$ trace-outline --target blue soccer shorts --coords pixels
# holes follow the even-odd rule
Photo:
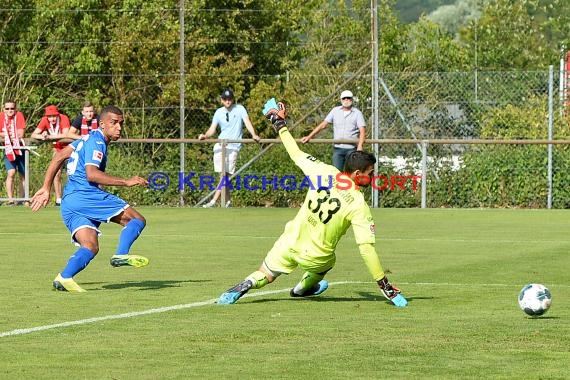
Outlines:
[[[70,194],[64,194],[61,205],[61,213],[63,221],[70,232],[73,242],[77,243],[74,237],[77,231],[84,228],[90,228],[96,230],[98,234],[101,234],[99,227],[102,222],[108,223],[114,217],[120,214],[130,205],[120,198],[114,195],[101,190],[102,191],[84,191],[74,192]]]

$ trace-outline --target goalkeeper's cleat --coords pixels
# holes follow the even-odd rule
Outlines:
[[[53,282],[53,286],[55,290],[59,291],[78,292],[86,292],[86,290],[85,290],[78,285],[73,279],[74,278],[63,278],[59,272]]]
[[[321,280],[312,288],[302,294],[299,294],[294,291],[294,287],[290,292],[290,296],[293,297],[302,297],[315,296],[321,294],[328,289],[328,281],[324,280]]]
[[[400,289],[396,287],[389,283],[388,279],[385,277],[378,281],[378,285],[380,286],[381,291],[385,298],[391,301],[395,306],[400,307],[405,307],[408,303],[404,296],[401,293]]]
[[[135,268],[143,267],[149,264],[149,259],[145,257],[137,255],[113,255],[110,260],[110,265],[114,267],[128,266],[137,267]]]
[[[217,303],[221,305],[225,305],[234,304],[240,298],[250,290],[253,285],[250,280],[246,279],[233,287],[229,289],[220,296]]]
[[[280,102],[277,102],[275,98],[272,98],[266,102],[262,111],[264,115],[272,124],[275,130],[279,133],[279,130],[287,125],[285,118],[286,118],[286,109],[284,103]]]

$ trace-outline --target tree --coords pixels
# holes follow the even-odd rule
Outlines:
[[[442,26],[446,31],[452,35],[456,35],[460,28],[466,25],[471,21],[479,18],[481,13],[479,5],[483,0],[458,0],[455,4],[444,5],[439,7],[428,15],[427,18]]]
[[[468,26],[460,31],[460,39],[466,46],[467,50],[473,52],[474,62],[479,70],[544,69],[559,59],[559,41],[555,41],[551,38],[560,31],[567,28],[562,26],[562,20],[568,20],[569,13],[555,15],[556,11],[542,4],[541,0],[523,0],[515,2],[508,0],[497,0],[484,3],[481,16],[478,20],[470,22]],[[543,22],[545,17],[556,17],[559,21]],[[552,28],[556,24],[556,34]],[[559,6],[564,2],[557,2]],[[563,8],[569,8],[565,4]]]

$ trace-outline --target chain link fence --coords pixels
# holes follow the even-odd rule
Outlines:
[[[422,140],[441,139],[514,139],[529,138],[546,139],[548,135],[548,119],[552,116],[555,138],[568,137],[568,126],[562,111],[563,100],[556,95],[552,111],[548,107],[548,88],[560,88],[557,77],[549,84],[549,71],[539,72],[403,73],[382,73],[380,77],[379,116],[379,138],[384,139],[406,139],[417,140],[417,144],[391,142],[380,146],[380,171],[387,176],[419,174],[421,155],[420,144]],[[141,142],[122,144],[127,149],[119,149],[116,157],[111,158],[108,171],[120,176],[130,176],[136,169],[144,176],[158,171],[168,173],[172,186],[166,191],[143,190],[133,197],[144,203],[169,205],[184,204],[193,205],[212,192],[212,185],[203,184],[193,189],[178,183],[190,173],[197,177],[214,176],[212,161],[212,142],[194,142],[185,144],[185,165],[182,171],[179,166],[180,144],[159,142],[149,143]],[[147,101],[140,103],[131,100],[125,110],[128,123],[124,137],[130,139],[152,139],[154,129],[168,127],[168,138],[180,137],[180,104],[152,104]],[[268,144],[245,143],[241,152],[238,166],[248,163],[250,167],[243,169],[242,178],[248,175],[269,178],[300,174],[280,147],[263,150]],[[440,181],[442,169],[447,175],[460,175],[465,155],[476,155],[496,148],[461,144],[457,142],[453,144],[430,144],[428,153],[430,161],[430,181]],[[328,95],[290,106],[290,125],[295,136],[301,137],[317,125],[335,105],[339,104],[338,93],[332,91]],[[276,190],[284,190],[282,185],[270,186],[264,189],[235,189],[235,205],[254,206],[291,206],[301,203],[306,189],[295,189],[290,186],[278,196]],[[368,138],[372,130],[370,75],[353,76],[343,88],[351,89],[356,97],[355,105],[363,111],[368,123]],[[217,103],[208,108],[198,109],[189,107],[185,109],[185,138],[192,139],[209,127]],[[40,157],[30,156],[30,187],[32,191],[40,186],[43,175],[51,154],[51,148],[46,145],[38,147]],[[401,199],[403,194],[393,195],[382,191],[380,206],[420,206],[419,187],[412,191],[408,189],[409,199]],[[309,143],[302,148],[325,162],[331,162],[332,144]],[[450,194],[437,200],[433,197],[427,202],[430,207],[476,205],[472,203],[453,202],[454,196]],[[249,103],[243,99],[258,130],[267,124],[260,114],[261,105]],[[31,113],[36,117],[28,118],[27,135],[31,133],[40,116],[33,110],[23,109],[23,113]],[[538,199],[526,202],[529,207],[544,205],[545,188],[536,191]],[[497,206],[503,204],[489,195],[488,201],[480,201],[477,205]],[[145,100],[157,97],[156,88],[145,88]],[[332,139],[332,128],[327,128],[318,138]],[[503,155],[507,166],[516,164],[508,162],[517,154]],[[264,138],[275,138],[271,130],[266,128]],[[135,192],[139,190],[116,189],[118,193]],[[73,117],[73,110],[63,109]],[[161,161],[161,156],[174,159]],[[516,147],[523,151],[531,148]],[[396,196],[395,204],[389,201]]]
[[[475,157],[503,157],[507,169],[519,152],[533,152],[546,146],[512,146],[515,152],[503,153],[506,147],[462,144],[460,140],[489,139],[547,139],[550,125],[555,139],[566,139],[570,134],[564,110],[564,71],[554,76],[550,71],[378,72],[378,105],[373,104],[371,50],[372,44],[359,29],[352,35],[343,34],[344,49],[352,54],[348,60],[342,51],[320,71],[304,68],[280,73],[271,62],[256,62],[246,74],[232,72],[252,50],[279,46],[278,51],[294,48],[286,41],[254,40],[216,40],[194,31],[193,24],[202,25],[204,18],[225,19],[234,11],[227,9],[200,9],[200,4],[188,3],[185,11],[157,5],[135,9],[0,9],[6,21],[2,26],[8,36],[19,23],[31,18],[46,22],[56,20],[56,25],[83,25],[73,35],[64,33],[62,28],[47,32],[41,28],[29,30],[24,40],[0,40],[0,52],[8,63],[21,49],[28,52],[20,58],[19,72],[0,71],[0,85],[3,101],[14,97],[27,119],[29,136],[43,115],[43,106],[52,102],[72,118],[77,115],[84,100],[91,100],[98,106],[115,103],[126,111],[126,126],[123,137],[127,139],[194,139],[208,128],[215,110],[219,106],[218,93],[209,92],[206,100],[196,87],[215,88],[220,91],[229,84],[236,90],[237,102],[244,105],[262,138],[271,139],[277,137],[259,111],[268,96],[284,97],[288,104],[291,130],[296,137],[304,136],[321,122],[332,108],[340,103],[339,93],[347,88],[355,94],[355,106],[362,110],[367,120],[367,138],[376,127],[380,139],[410,139],[412,143],[381,143],[379,151],[379,175],[417,174],[422,160],[422,140],[457,139],[453,144],[429,144],[427,149],[429,181],[424,184],[434,191],[446,178],[447,184],[464,174],[466,162],[473,163]],[[167,173],[173,183],[190,173],[213,176],[212,143],[194,141],[184,144],[155,141],[121,143],[113,147],[108,172],[127,177],[136,173],[147,176],[159,171]],[[237,165],[248,164],[241,175],[284,176],[300,173],[279,146],[266,144],[245,143]],[[191,190],[172,185],[166,190],[112,189],[140,204],[195,205],[211,192],[210,188]],[[154,51],[148,59],[158,58],[162,70],[150,69],[134,55],[132,61],[114,62],[116,70],[104,74],[78,73],[89,59],[105,56],[100,50],[124,49],[143,52],[145,47]],[[279,191],[258,189],[254,191],[235,190],[235,206],[288,206],[301,203],[304,189]],[[40,145],[37,150],[41,157],[30,156],[30,188],[32,192],[39,187],[52,152],[49,145]],[[226,49],[220,59],[236,66],[198,71],[201,48],[217,51],[220,46]],[[381,193],[381,206],[419,206],[419,193],[414,190],[405,196],[398,192]],[[136,22],[129,28],[119,28],[105,41],[93,40],[90,35],[104,25],[109,16],[116,22]],[[470,207],[474,205],[450,194],[446,197],[429,197],[429,207]],[[326,162],[331,162],[332,142],[303,145],[304,150]],[[479,205],[526,207],[542,202],[499,201],[490,196]],[[370,22],[370,9],[347,10],[356,27]],[[239,20],[255,23],[258,16],[271,13],[274,9],[245,10]],[[184,76],[177,65],[180,44],[177,38],[181,38],[187,51]],[[299,42],[295,47],[305,57],[323,46]],[[52,61],[44,66],[33,59],[45,50]],[[318,10],[340,20],[343,11],[335,8]],[[151,38],[135,28],[153,22]],[[182,13],[188,20],[183,35],[179,37],[179,18]],[[565,148],[557,145],[554,157],[565,163]],[[318,138],[332,139],[332,128],[326,128]],[[378,125],[373,125],[373,109],[378,106]],[[64,71],[57,65],[58,61],[71,62]],[[548,170],[545,161],[536,163],[541,170]],[[503,167],[498,160],[490,169]],[[6,173],[1,171],[0,181],[4,181]],[[563,179],[554,172],[555,182]],[[484,183],[484,172],[477,176]],[[549,105],[549,88],[553,101]]]
[[[481,138],[481,126],[494,115],[494,111],[510,106],[525,108],[530,99],[540,99],[546,113],[549,79],[549,74],[547,70],[528,72],[468,72],[445,73],[437,72],[415,73],[380,73],[380,106],[380,138]],[[126,131],[126,138],[152,138],[158,121],[171,132],[163,137],[180,138],[180,98],[170,104],[153,103],[151,99],[159,99],[162,89],[158,87],[148,86],[138,95],[125,101],[122,107],[127,113],[130,126]],[[354,77],[336,92],[328,89],[333,78],[323,78],[323,93],[317,97],[309,93],[302,104],[289,104],[290,115],[294,119],[304,118],[303,130],[312,128],[322,121],[331,108],[340,104],[339,94],[342,89],[350,89],[355,95],[355,106],[363,111],[371,128],[372,98],[369,74]],[[215,103],[206,108],[195,108],[190,104],[185,104],[185,119],[186,139],[209,126],[213,113],[219,105]],[[27,117],[29,131],[43,115],[43,108],[27,105],[18,107]],[[62,110],[72,118],[81,110],[78,100],[63,99],[58,102],[63,104]],[[253,104],[246,99],[236,99],[248,108],[256,121],[262,121],[259,112],[262,104]],[[0,73],[0,84],[6,85],[8,75]],[[556,95],[556,109],[564,101]],[[559,87],[559,78],[554,78],[554,89]],[[291,82],[285,82],[285,86],[296,86]],[[295,81],[303,81],[302,76]]]

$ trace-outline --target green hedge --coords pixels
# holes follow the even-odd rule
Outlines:
[[[427,181],[427,207],[447,207],[468,208],[487,207],[545,208],[547,204],[547,147],[542,145],[477,145],[461,154],[462,165],[459,170],[453,168],[449,162],[429,165]],[[179,164],[179,145],[165,145],[160,157],[142,159],[140,148],[129,144],[112,144],[107,173],[125,177],[136,175],[147,177],[155,171],[165,172],[170,177],[171,183],[164,191],[147,188],[108,188],[108,190],[123,197],[135,205],[155,205],[178,206],[181,194],[178,188]],[[250,190],[244,189],[232,191],[233,205],[244,207],[296,207],[302,204],[307,189],[285,190],[279,183],[277,191],[270,186],[265,189]],[[242,185],[245,176],[250,175],[282,178],[290,174],[301,179],[302,173],[292,162],[283,148],[277,145],[240,175]],[[570,208],[570,171],[570,147],[556,145],[553,150],[553,208]],[[379,191],[379,207],[421,207],[421,180],[417,179],[415,190],[410,179],[406,181],[404,191],[397,186]],[[195,177],[213,175],[211,146],[187,147],[185,176],[192,172],[196,173]],[[31,156],[31,179],[30,188],[32,193],[41,186],[43,175],[51,157],[51,148],[45,145],[38,148],[41,157]],[[420,158],[408,160],[408,167],[399,173],[388,164],[381,164],[378,173],[389,179],[394,175],[406,175],[419,172]],[[192,206],[209,193],[208,188],[194,190],[184,186],[182,194],[185,205]],[[332,149],[327,145],[308,144],[302,148],[324,161],[330,161]],[[261,150],[257,144],[243,147],[239,161],[242,166]],[[261,181],[252,181],[250,185],[261,185]],[[365,197],[370,200],[370,191],[365,190]],[[4,170],[0,180],[6,179]]]

